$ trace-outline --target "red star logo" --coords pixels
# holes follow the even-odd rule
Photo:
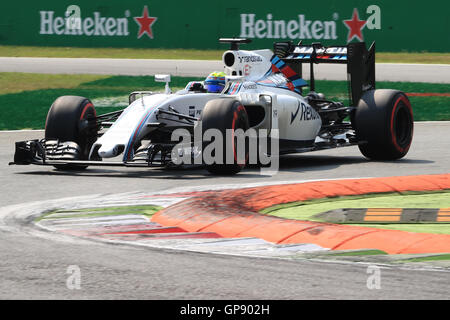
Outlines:
[[[359,14],[357,8],[354,8],[353,14],[351,20],[345,20],[343,21],[346,26],[349,30],[348,35],[347,42],[349,42],[355,37],[361,41],[363,41],[362,29],[365,27],[366,21],[362,20],[359,20]]]
[[[154,24],[157,19],[157,17],[149,17],[148,13],[148,9],[147,6],[144,6],[144,11],[143,9],[142,17],[134,17],[134,19],[139,26],[138,39],[141,38],[144,33],[146,33],[147,34],[149,38],[153,39],[153,34],[151,26]]]

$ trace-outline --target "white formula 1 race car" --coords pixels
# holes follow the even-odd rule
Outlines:
[[[76,96],[62,96],[56,99],[49,110],[45,127],[45,138],[27,141],[16,142],[16,150],[13,164],[51,165],[61,170],[83,169],[93,165],[112,166],[171,166],[179,163],[181,158],[206,165],[207,170],[215,174],[235,174],[241,170],[252,155],[249,139],[245,145],[244,156],[237,157],[237,130],[264,132],[269,140],[276,139],[277,150],[266,147],[265,155],[277,155],[312,151],[345,146],[357,145],[366,158],[378,160],[395,160],[405,156],[411,144],[413,132],[413,115],[410,103],[405,93],[394,90],[375,90],[375,44],[368,51],[364,42],[338,46],[325,47],[318,43],[310,45],[294,44],[290,42],[275,42],[273,51],[268,49],[250,51],[240,50],[239,45],[250,41],[247,39],[219,39],[232,47],[223,54],[224,71],[226,75],[226,85],[220,93],[206,93],[202,82],[190,82],[184,90],[172,93],[169,87],[170,75],[156,75],[155,80],[166,82],[165,93],[132,92],[129,97],[129,106],[119,111],[98,115],[89,99]],[[315,92],[314,64],[333,63],[347,64],[350,98],[349,104],[327,100],[324,95]],[[216,138],[205,139],[209,129],[222,134],[223,140],[220,146],[210,153],[214,160],[205,161],[203,155]],[[310,78],[309,83],[302,79],[302,66],[305,62],[310,64]],[[199,144],[195,142],[197,127],[201,127]],[[180,128],[185,135],[173,135]],[[306,87],[310,87],[307,95],[301,94]]]

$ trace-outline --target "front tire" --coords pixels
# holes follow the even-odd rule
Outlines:
[[[237,152],[237,138],[234,134],[236,130],[241,129],[245,132],[249,127],[249,122],[247,113],[244,107],[239,101],[230,99],[216,99],[208,102],[202,112],[202,131],[203,135],[209,129],[215,129],[219,130],[223,138],[222,151],[222,158],[217,162],[210,164],[206,164],[206,168],[210,173],[218,175],[231,175],[236,174],[244,168],[248,157],[248,150],[247,143],[245,143],[245,150],[244,161],[240,161]],[[228,137],[227,130],[231,130],[231,143],[226,143],[225,139]],[[233,160],[231,163],[227,162],[227,155],[231,155]],[[204,150],[209,143],[203,143]]]
[[[77,143],[80,149],[79,160],[88,160],[90,150],[97,137],[97,127],[96,112],[94,107],[90,100],[84,97],[76,96],[61,96],[55,100],[49,110],[46,121],[45,130],[45,140],[58,140],[61,142],[71,141]],[[68,164],[66,165],[55,165],[55,168],[62,170],[79,170],[87,168],[87,166],[73,165]]]
[[[413,114],[410,102],[406,95],[401,91],[385,89],[379,90],[371,90],[366,92],[359,101],[354,118],[354,124],[358,140],[365,143],[359,144],[359,148],[362,154],[369,159],[378,160],[396,160],[405,156],[409,150],[412,141],[413,133]]]

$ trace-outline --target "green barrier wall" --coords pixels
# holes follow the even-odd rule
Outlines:
[[[413,51],[450,52],[450,0],[415,1],[333,0],[311,1],[192,1],[130,0],[126,1],[108,0],[88,1],[42,0],[38,1],[3,1],[0,5],[0,45],[30,45],[94,47],[181,48],[196,48],[223,49],[227,46],[218,44],[217,39],[221,37],[245,36],[252,39],[253,43],[245,47],[250,49],[271,47],[274,40],[292,40],[296,42],[302,39],[304,43],[319,42],[326,44],[344,44],[349,41],[363,40],[367,42],[377,41],[377,51]],[[66,28],[65,12],[69,5],[77,5],[80,9],[80,30]],[[148,19],[145,19],[144,6],[148,9]],[[359,20],[353,17],[357,12]]]

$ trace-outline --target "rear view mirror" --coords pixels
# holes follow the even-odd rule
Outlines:
[[[164,82],[166,83],[165,88],[165,92],[166,94],[170,94],[171,92],[171,90],[169,86],[169,82],[171,81],[171,77],[170,75],[158,74],[156,75],[155,76],[155,82]]]
[[[156,75],[155,76],[155,82],[163,82],[168,83],[166,82],[171,82],[171,77],[170,75],[158,74]]]

